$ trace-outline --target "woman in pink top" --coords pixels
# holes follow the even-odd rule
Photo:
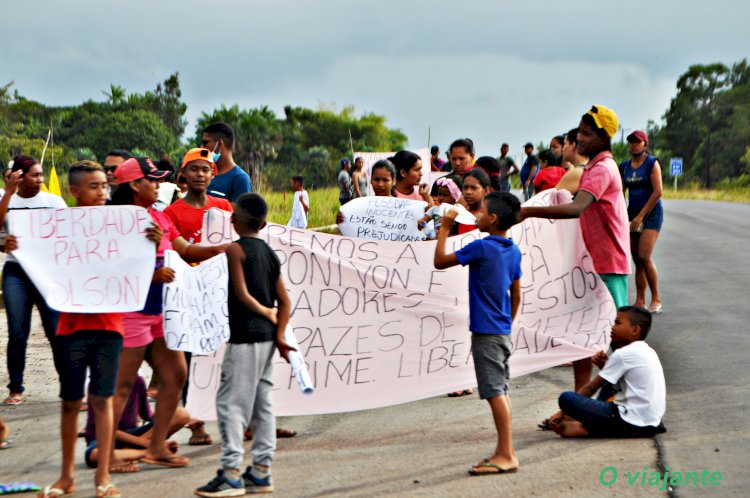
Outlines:
[[[421,183],[422,175],[422,162],[419,156],[413,152],[402,150],[389,159],[396,169],[397,175],[395,193],[396,197],[415,200],[425,200],[429,206],[433,204],[427,183]]]
[[[584,242],[592,258],[595,271],[599,274],[612,296],[617,308],[627,305],[627,278],[630,272],[629,254],[630,250],[629,224],[620,174],[611,152],[611,141],[619,127],[618,118],[612,110],[596,104],[580,120],[577,137],[579,154],[590,158],[581,177],[578,192],[573,202],[556,206],[536,207],[522,207],[520,220],[533,217],[554,219],[579,218]],[[574,363],[575,383],[576,391],[590,380],[591,362],[586,359]]]

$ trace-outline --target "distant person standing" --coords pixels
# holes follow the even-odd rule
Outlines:
[[[631,251],[636,267],[635,279],[636,287],[636,300],[633,306],[645,308],[647,286],[651,292],[650,313],[657,314],[662,312],[658,283],[658,273],[652,255],[663,221],[663,212],[661,200],[662,190],[661,168],[658,159],[647,152],[648,138],[645,132],[637,129],[627,137],[628,147],[632,158],[619,164],[623,180],[623,189],[627,190],[629,195],[628,212],[630,223]]]
[[[440,148],[436,145],[431,146],[431,160],[430,158],[431,170],[433,172],[438,172],[443,171],[443,167],[446,163],[446,161],[439,158],[440,154]]]
[[[567,189],[571,194],[576,195],[578,191],[578,187],[584,170],[589,158],[579,153],[578,146],[577,138],[578,128],[573,128],[567,134],[564,139],[563,150],[563,159],[573,166],[568,170],[555,187],[558,190]]]
[[[502,143],[500,150],[500,156],[498,160],[500,164],[500,174],[499,185],[501,191],[510,192],[511,188],[510,177],[519,173],[519,168],[512,157],[508,156],[509,150],[509,143]]]
[[[527,200],[534,195],[534,189],[533,182],[539,167],[539,158],[534,153],[533,155],[534,149],[533,143],[529,142],[524,145],[524,151],[527,157],[521,168],[520,173],[521,186],[524,196],[524,200]]]
[[[352,180],[349,174],[349,170],[351,166],[350,160],[347,158],[343,158],[340,162],[340,171],[337,178],[337,182],[340,193],[339,194],[340,205],[343,205],[350,201],[352,197]]]
[[[354,169],[351,174],[354,197],[355,198],[363,197],[368,195],[366,174],[364,171],[364,159],[361,157],[356,157],[354,165]]]
[[[294,196],[292,212],[288,225],[295,228],[305,229],[307,228],[309,207],[310,203],[308,194],[304,187],[304,180],[302,176],[293,176],[291,180],[291,185],[294,191]]]
[[[209,186],[208,194],[217,197],[233,202],[241,195],[252,191],[251,177],[235,163],[232,153],[234,148],[235,139],[234,130],[226,123],[215,123],[204,128],[200,147],[211,150],[213,154],[213,161],[218,169],[218,173],[212,180]]]

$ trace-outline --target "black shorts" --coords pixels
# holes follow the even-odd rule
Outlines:
[[[121,352],[123,345],[123,336],[117,332],[103,331],[78,331],[72,334],[56,337],[60,363],[60,398],[67,401],[76,401],[84,398],[84,390],[87,372],[87,367],[90,371],[89,393],[96,396],[108,397],[114,394]]]

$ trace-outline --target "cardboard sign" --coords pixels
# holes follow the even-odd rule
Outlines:
[[[229,340],[229,330],[227,296],[228,274],[226,254],[220,254],[203,262],[198,266],[192,266],[183,261],[175,251],[169,250],[165,252],[165,266],[171,268],[176,272],[174,281],[163,286],[164,323],[164,335],[167,347],[174,350],[191,352],[195,354],[208,354],[217,350],[219,346]]]
[[[13,254],[50,307],[58,311],[84,313],[139,311],[144,307],[155,265],[155,244],[146,238],[146,230],[153,222],[145,208],[134,206],[98,206],[60,209],[41,209],[13,210],[8,213],[9,232],[18,238],[18,248]]]
[[[339,225],[339,229],[342,235],[349,237],[373,240],[393,241],[406,242],[423,240],[425,235],[418,227],[418,220],[425,215],[426,202],[392,197],[383,197],[370,196],[354,199],[342,206],[339,210],[344,216],[344,222]]]

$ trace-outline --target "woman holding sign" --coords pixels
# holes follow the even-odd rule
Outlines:
[[[149,158],[139,157],[126,160],[115,171],[119,186],[112,199],[112,205],[132,204],[146,208],[162,234],[157,250],[157,263],[145,307],[139,312],[125,313],[123,317],[125,333],[114,403],[114,419],[119,420],[137,377],[137,372],[145,357],[146,349],[150,344],[154,367],[161,381],[153,422],[153,436],[142,462],[169,467],[183,467],[190,464],[189,460],[172,452],[167,443],[169,426],[179,402],[187,374],[187,366],[183,352],[168,349],[164,338],[163,325],[162,286],[173,280],[175,275],[172,269],[163,266],[165,250],[174,249],[186,262],[199,262],[223,252],[226,246],[199,246],[190,244],[184,239],[167,214],[157,211],[152,206],[157,201],[158,181],[170,172],[158,170]],[[112,466],[121,472],[136,471],[137,466],[112,458]]]
[[[30,333],[32,307],[36,305],[41,317],[43,328],[53,350],[53,357],[56,361],[54,342],[59,313],[48,306],[17,260],[8,253],[2,273],[2,288],[6,309],[8,328],[7,363],[10,381],[8,385],[9,395],[2,403],[6,405],[17,405],[23,402],[24,387],[23,382],[27,344]],[[10,176],[6,184],[6,191],[0,203],[0,226],[4,225],[6,216],[9,211],[21,209],[58,209],[68,207],[61,197],[42,191],[44,176],[42,167],[34,158],[22,155],[14,158]],[[56,368],[59,362],[55,361]]]
[[[630,223],[631,252],[635,265],[636,300],[634,306],[645,308],[647,286],[651,291],[651,300],[648,310],[655,315],[662,312],[658,283],[658,273],[652,255],[663,221],[663,212],[661,200],[662,190],[661,168],[658,160],[647,151],[648,138],[645,132],[637,129],[627,137],[628,147],[632,158],[619,164],[623,180],[623,189],[628,189],[628,215]]]

